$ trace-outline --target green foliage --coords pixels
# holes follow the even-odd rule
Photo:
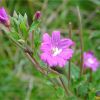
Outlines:
[[[39,26],[40,21],[38,20],[35,21],[34,20],[29,30],[29,32],[36,31],[36,30]]]
[[[12,22],[12,26],[15,28],[13,29],[17,34],[18,35],[24,39],[26,40],[29,34],[28,33],[28,28],[27,30],[28,24],[27,17],[26,13],[23,17],[21,14],[17,15],[17,14],[14,10],[14,16],[16,17],[12,17],[12,21],[10,22]],[[12,34],[13,34],[13,33],[12,32]],[[16,37],[17,37],[17,36],[16,35]]]

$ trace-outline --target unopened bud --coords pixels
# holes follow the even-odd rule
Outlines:
[[[34,16],[36,20],[40,19],[41,15],[41,12],[40,11],[36,11],[35,15]]]

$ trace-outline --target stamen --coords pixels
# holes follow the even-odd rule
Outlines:
[[[59,55],[62,51],[62,49],[57,49],[59,48],[55,47],[52,49],[53,55],[54,56],[55,56]]]
[[[89,58],[88,61],[91,65],[92,64],[94,63],[93,59]]]

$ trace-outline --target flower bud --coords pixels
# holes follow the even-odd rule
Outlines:
[[[2,8],[4,7],[0,8],[0,23],[1,23],[8,27],[10,26],[10,21],[8,16],[4,8]]]
[[[36,20],[40,19],[41,15],[41,12],[40,11],[36,11],[35,15],[34,16]]]

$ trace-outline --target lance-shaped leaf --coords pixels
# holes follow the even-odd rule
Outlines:
[[[31,25],[30,30],[29,28],[29,33],[37,29],[40,23],[40,21],[38,20],[34,21],[33,22]]]

